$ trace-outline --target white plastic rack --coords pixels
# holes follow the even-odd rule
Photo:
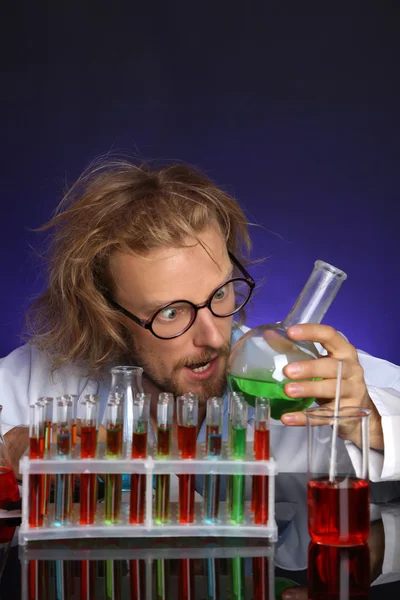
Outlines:
[[[154,446],[149,448],[149,456],[145,459],[110,459],[105,457],[105,446],[99,443],[97,459],[81,459],[79,445],[75,448],[71,459],[58,458],[55,453],[57,448],[52,445],[49,457],[32,460],[26,455],[20,460],[20,471],[23,477],[22,522],[19,532],[19,543],[23,545],[34,540],[68,539],[77,537],[94,538],[116,538],[196,536],[228,536],[237,537],[268,538],[272,541],[277,541],[277,528],[274,509],[276,463],[274,459],[263,461],[253,460],[253,443],[248,443],[245,460],[233,460],[224,441],[220,459],[212,459],[205,457],[205,443],[197,443],[197,458],[182,460],[174,444],[171,459],[157,459]],[[119,524],[108,525],[104,523],[104,503],[98,502],[95,523],[88,525],[80,525],[79,520],[79,503],[75,504],[70,522],[62,526],[54,524],[54,505],[50,504],[43,526],[30,528],[28,519],[29,501],[29,476],[35,474],[96,474],[100,475],[107,474],[146,474],[146,495],[145,520],[143,524],[130,524],[129,519],[129,494],[123,494]],[[219,517],[216,523],[207,523],[203,517],[203,502],[195,502],[195,515],[194,522],[190,524],[180,524],[178,518],[178,502],[170,502],[170,522],[162,525],[156,524],[154,520],[153,476],[160,474],[178,475],[182,474],[205,475],[243,475],[248,476],[261,475],[269,477],[268,494],[268,523],[264,525],[255,524],[250,501],[245,501],[245,511],[244,522],[240,525],[231,523],[224,501],[220,502]]]

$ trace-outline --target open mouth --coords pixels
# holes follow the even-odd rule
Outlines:
[[[198,373],[205,371],[210,365],[212,361],[210,361],[206,363],[201,363],[201,364],[189,367],[193,372]]]
[[[211,377],[216,373],[218,362],[218,355],[207,362],[198,363],[191,366],[185,367],[187,373],[190,373],[190,377],[196,381],[202,381],[207,379]]]

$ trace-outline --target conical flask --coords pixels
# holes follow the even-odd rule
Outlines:
[[[6,509],[20,498],[19,490],[11,462],[9,458],[4,438],[3,438],[1,426],[1,417],[3,406],[0,405],[0,509]]]
[[[241,392],[249,403],[254,406],[256,397],[270,398],[271,415],[272,419],[279,419],[284,413],[302,410],[312,404],[315,398],[291,398],[284,393],[284,385],[292,380],[285,377],[283,370],[288,363],[297,361],[312,360],[320,356],[313,342],[295,342],[287,337],[286,331],[289,326],[302,323],[320,323],[347,275],[339,269],[318,259],[310,276],[289,314],[282,322],[260,326],[249,331],[239,339],[233,347],[228,362],[228,384],[231,391]]]

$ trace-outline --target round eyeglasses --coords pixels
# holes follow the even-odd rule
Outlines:
[[[256,284],[253,279],[235,257],[229,252],[230,259],[238,268],[244,277],[234,277],[228,280],[212,291],[206,302],[197,305],[187,300],[177,300],[166,304],[157,309],[149,319],[145,320],[139,318],[116,302],[109,295],[105,296],[109,303],[117,310],[140,326],[150,331],[156,337],[160,339],[173,339],[184,333],[194,324],[198,311],[207,307],[215,317],[222,318],[228,317],[237,313],[248,303]]]

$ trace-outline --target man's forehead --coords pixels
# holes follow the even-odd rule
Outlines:
[[[193,296],[208,294],[223,281],[231,276],[232,268],[225,242],[221,235],[215,236],[208,235],[200,244],[196,239],[186,246],[178,248],[168,247],[152,250],[146,255],[136,255],[119,251],[114,258],[111,268],[115,284],[123,296],[132,297],[133,292],[142,307],[144,303],[156,306],[178,298],[185,299],[190,299],[188,295]]]

